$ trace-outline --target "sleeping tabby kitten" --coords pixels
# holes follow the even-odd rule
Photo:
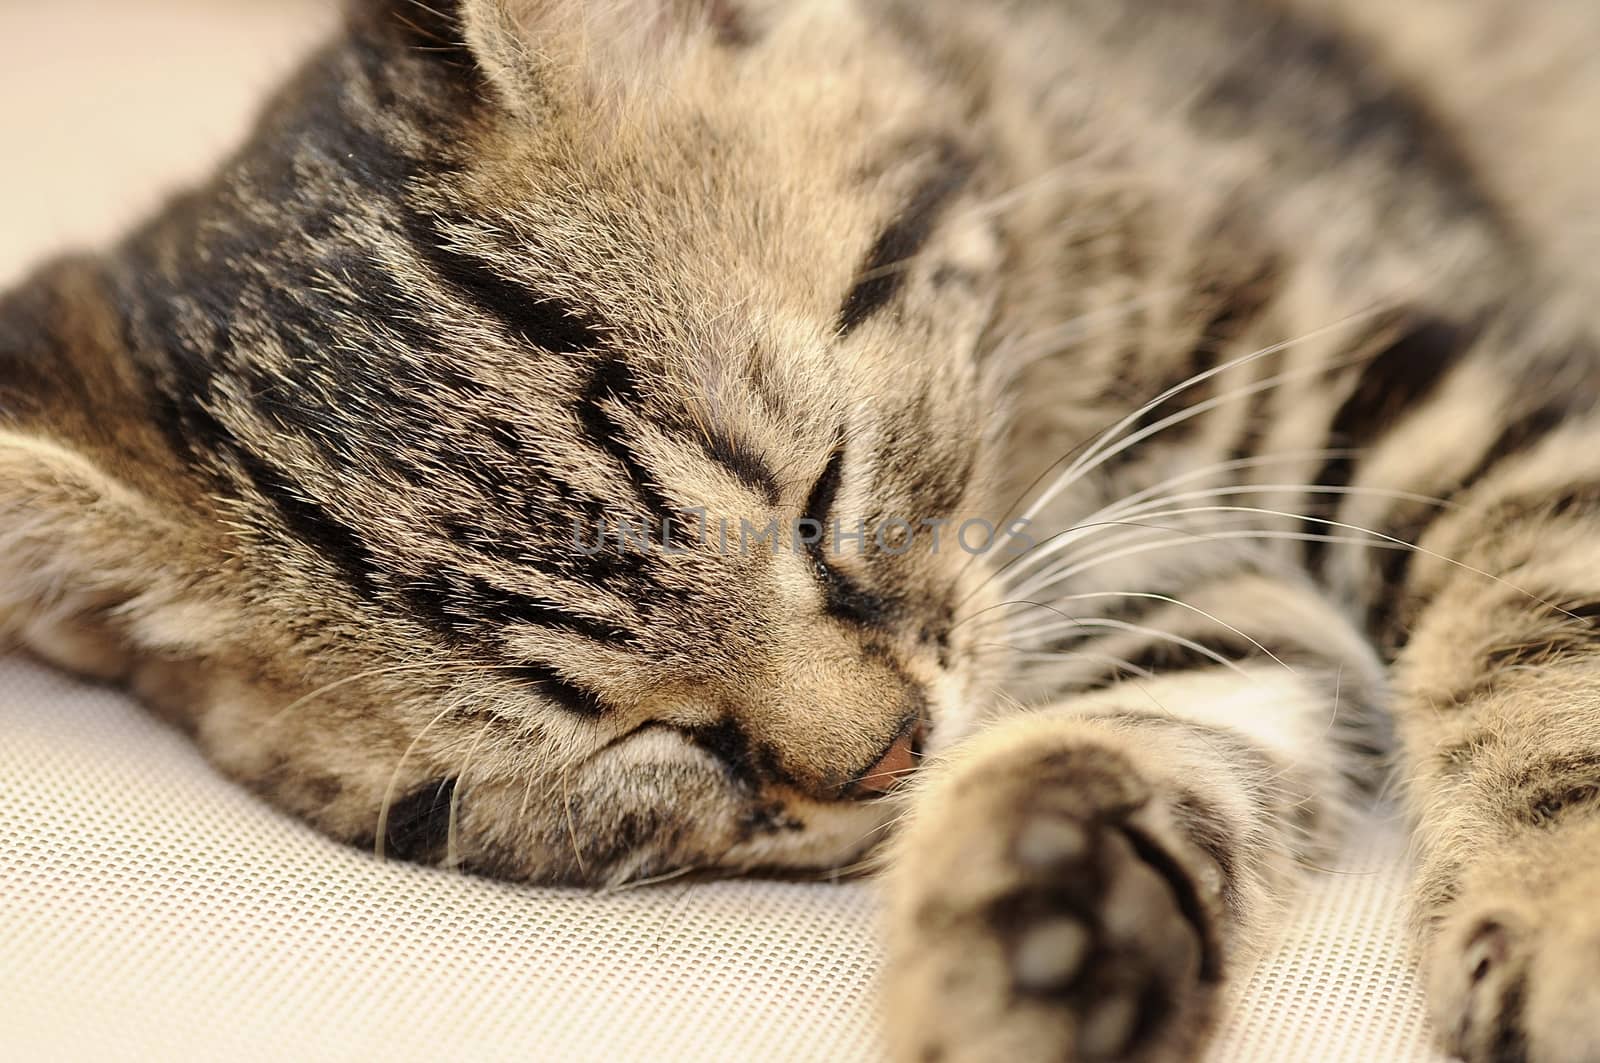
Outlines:
[[[888,832],[890,1039],[902,1060],[1178,1060],[1199,1051],[1230,977],[1264,935],[1297,866],[1320,858],[1395,749],[1421,843],[1415,902],[1440,1038],[1472,1061],[1600,1059],[1600,441],[1600,357],[1584,306],[1562,299],[1555,240],[1369,45],[1284,1],[1122,0],[355,0],[346,32],[277,97],[243,153],[108,254],[55,261],[0,301],[0,634],[69,668],[129,685],[241,782],[331,834],[384,855],[532,882],[610,885],[696,870],[829,869],[857,863]]]

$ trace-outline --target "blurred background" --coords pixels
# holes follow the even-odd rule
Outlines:
[[[145,212],[176,182],[202,176],[210,162],[237,142],[261,97],[308,44],[327,34],[338,21],[342,0],[0,0],[0,272],[3,285],[32,258],[59,245],[103,240]],[[1600,286],[1600,217],[1594,187],[1600,176],[1600,127],[1591,104],[1600,97],[1600,63],[1593,46],[1600,38],[1600,1],[1584,0],[1278,0],[1341,17],[1349,28],[1369,38],[1405,77],[1431,85],[1437,103],[1518,213],[1545,232],[1569,270]],[[1539,196],[1518,195],[1535,186]]]
[[[312,43],[330,32],[339,20],[340,0],[0,0],[0,199],[0,286],[8,283],[34,259],[64,245],[102,243],[147,212],[178,184],[202,178],[216,159],[240,142],[261,99]]]

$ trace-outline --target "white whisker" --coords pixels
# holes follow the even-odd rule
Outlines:
[[[1290,672],[1295,671],[1264,645],[1240,629],[1222,620],[1210,612],[1175,597],[1151,592],[1123,592],[1107,591],[1076,594],[1052,601],[1064,602],[1110,598],[1124,599],[1128,598],[1158,601],[1187,610],[1198,615],[1247,641],[1269,658]],[[1012,633],[1014,638],[1026,639],[1028,631]]]
[[[1323,486],[1295,483],[1252,485],[1227,485],[1157,498],[1125,509],[1110,507],[1105,512],[1108,519],[1076,523],[1073,527],[1040,545],[1007,567],[1009,579],[1019,578],[1074,542],[1102,530],[1132,524],[1134,518],[1163,518],[1183,510],[1163,510],[1159,507],[1211,498],[1222,498],[1253,494],[1292,493],[1341,497],[1374,497],[1397,501],[1408,501],[1445,508],[1456,508],[1450,500],[1399,490],[1353,486]]]
[[[1225,541],[1278,541],[1311,542],[1359,546],[1375,549],[1406,550],[1415,548],[1398,540],[1390,542],[1378,542],[1352,536],[1338,536],[1307,532],[1276,531],[1265,529],[1247,529],[1238,531],[1194,532],[1174,538],[1109,552],[1068,566],[1059,571],[1042,575],[1040,581],[1027,585],[1035,596],[1041,591],[1068,581],[1081,574],[1111,562],[1156,551],[1194,545],[1196,541],[1216,542]]]
[[[1381,312],[1382,307],[1373,307],[1294,338],[1264,347],[1194,375],[1168,389],[1128,414],[1105,431],[1058,475],[1021,516],[1021,521],[1030,521],[1061,493],[1104,463],[1154,435],[1226,403],[1251,396],[1287,381],[1320,374],[1344,364],[1359,362],[1357,357],[1295,369],[1246,385],[1191,406],[1129,435],[1123,435],[1143,417],[1171,399],[1219,375],[1339,330]]]
[[[486,734],[494,726],[494,720],[486,721],[479,729],[456,775],[456,783],[452,790],[448,817],[445,867],[458,868],[463,861],[459,840],[459,818],[462,795],[473,760]]]
[[[387,785],[380,807],[374,843],[374,855],[381,860],[385,855],[388,820],[401,774],[407,761],[430,730],[441,721],[459,709],[459,701],[452,701],[436,715],[416,735],[398,760]]]

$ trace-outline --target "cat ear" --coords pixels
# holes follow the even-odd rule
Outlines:
[[[456,0],[457,25],[482,72],[507,103],[518,109],[549,100],[552,78],[564,80],[569,89],[615,88],[649,80],[693,47],[706,45],[736,48],[750,43],[754,30],[753,0]]]

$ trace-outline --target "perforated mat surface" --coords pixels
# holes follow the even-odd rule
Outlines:
[[[873,986],[879,967],[873,887],[760,882],[668,887],[601,898],[516,888],[377,861],[327,842],[217,777],[188,743],[112,692],[84,686],[25,661],[0,659],[0,1057],[23,1060],[494,1060],[873,1060],[879,1058]],[[0,5],[0,137],[9,158],[0,171],[0,278],[64,242],[100,239],[154,203],[167,182],[195,175],[235,140],[253,102],[331,20],[334,4],[296,0],[59,0]],[[1370,823],[1337,872],[1312,879],[1280,943],[1249,980],[1211,1058],[1219,1063],[1428,1060],[1420,1004],[1400,938],[1403,845],[1392,828]]]

